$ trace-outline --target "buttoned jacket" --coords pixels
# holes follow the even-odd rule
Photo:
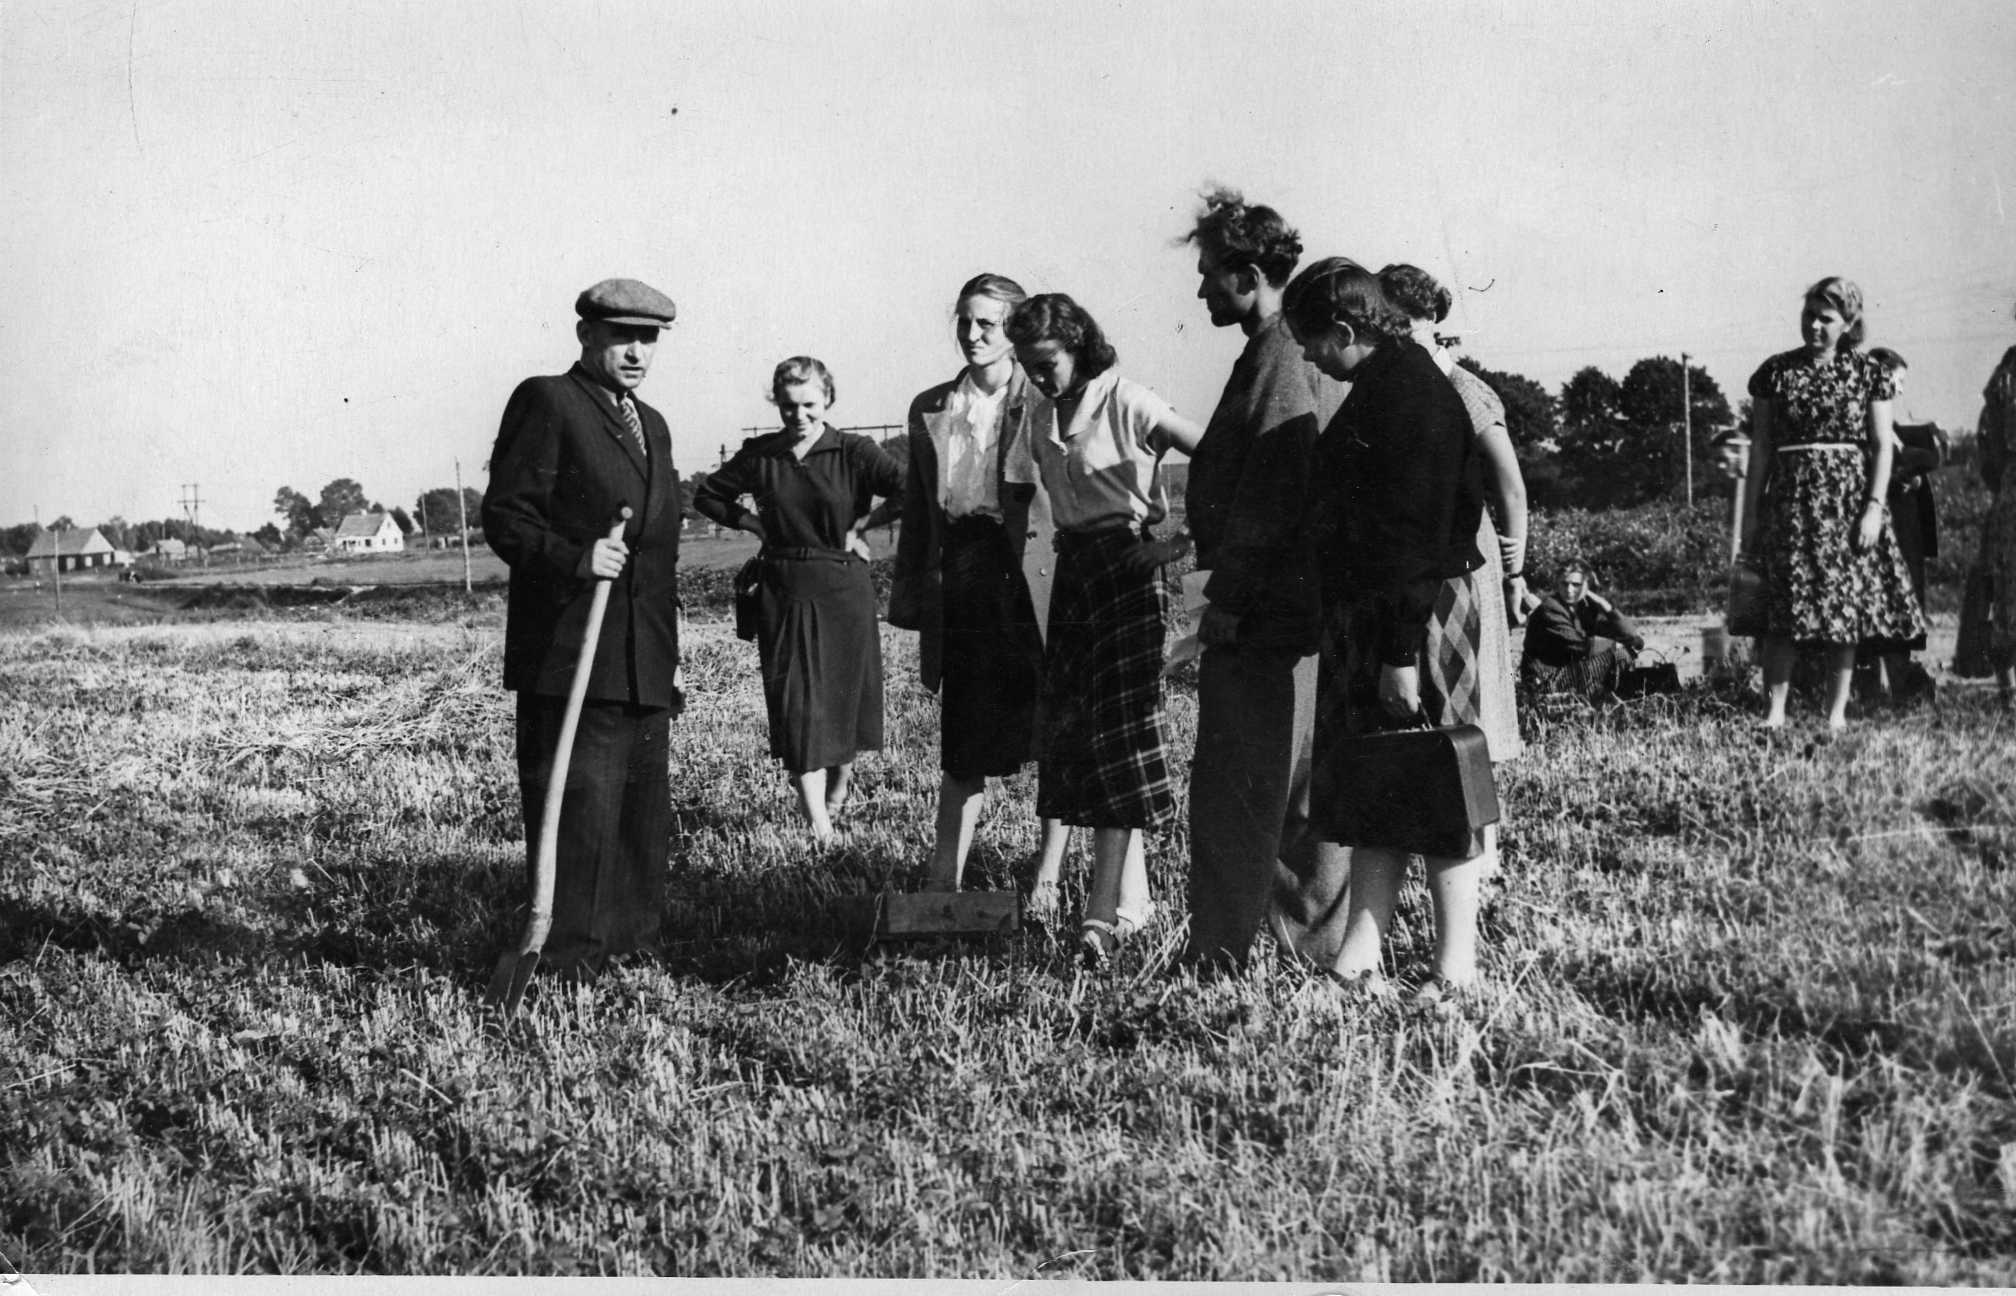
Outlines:
[[[655,409],[633,397],[649,453],[641,452],[609,393],[578,364],[566,374],[526,379],[513,393],[502,416],[481,516],[487,541],[510,567],[504,670],[506,689],[565,695],[578,659],[595,581],[581,573],[583,557],[628,506],[632,514],[622,533],[630,554],[611,590],[589,681],[588,697],[657,708],[678,705],[675,675],[679,661],[677,570],[682,499],[666,421]]]
[[[947,516],[939,500],[939,461],[929,419],[944,414],[959,377],[922,391],[913,401],[908,414],[907,473],[888,616],[891,625],[920,632],[920,671],[926,688],[936,691],[942,674],[943,630],[942,560]],[[996,449],[997,497],[1008,541],[1021,562],[1041,624],[1045,617],[1053,552],[1047,510],[1040,505],[1038,486],[1009,480],[1011,455],[1028,455],[1029,415],[1037,400],[1019,366],[1014,369],[1002,401]]]

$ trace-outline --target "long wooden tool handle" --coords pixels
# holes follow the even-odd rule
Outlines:
[[[601,625],[610,595],[611,580],[597,577],[545,793],[534,865],[534,898],[528,925],[519,947],[520,955],[541,951],[552,924],[560,814],[572,750],[598,644]],[[620,540],[632,512],[626,505],[607,535],[610,540]]]

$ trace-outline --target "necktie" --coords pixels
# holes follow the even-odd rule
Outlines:
[[[625,394],[618,399],[620,412],[640,453],[648,459],[648,451],[640,418],[631,399]]]

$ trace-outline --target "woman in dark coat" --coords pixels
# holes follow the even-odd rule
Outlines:
[[[1462,398],[1428,352],[1411,338],[1411,321],[1385,297],[1377,276],[1348,260],[1333,257],[1304,269],[1285,291],[1284,313],[1308,361],[1353,388],[1317,444],[1311,527],[1324,575],[1324,624],[1315,751],[1317,787],[1336,786],[1322,771],[1332,747],[1351,734],[1395,727],[1423,717],[1436,727],[1478,723],[1476,692],[1450,686],[1462,673],[1467,642],[1432,615],[1447,583],[1462,580],[1482,562],[1475,543],[1483,503],[1471,420]],[[1328,837],[1351,847],[1350,910],[1334,973],[1352,985],[1384,991],[1381,948],[1407,867],[1408,852],[1373,840],[1345,840],[1341,834]],[[1474,830],[1465,856],[1424,856],[1435,919],[1434,973],[1420,996],[1433,1003],[1477,978],[1476,923],[1484,853],[1483,833]],[[1311,814],[1322,825],[1333,807],[1318,803]]]
[[[910,407],[906,487],[890,604],[891,624],[919,631],[921,681],[941,696],[941,776],[935,842],[926,885],[932,890],[958,890],[988,779],[1017,772],[1034,755],[1034,720],[1043,649],[1040,627],[1049,588],[1039,575],[1051,557],[1048,526],[1038,526],[1037,491],[1030,466],[1029,413],[1039,399],[1016,362],[1005,325],[1028,295],[1015,280],[983,273],[962,286],[954,309],[958,341],[966,363],[958,377],[920,392]],[[1069,830],[1051,818],[1044,821],[1045,843]]]
[[[708,476],[695,495],[695,510],[719,524],[751,532],[762,540],[757,639],[772,750],[789,772],[815,839],[830,839],[833,815],[845,804],[856,752],[879,749],[882,742],[882,680],[875,598],[866,551],[856,528],[876,497],[894,496],[902,487],[902,468],[869,438],[835,431],[824,420],[836,392],[830,373],[819,360],[795,356],[776,367],[771,392],[785,423],[781,431],[747,440],[726,465]],[[754,511],[740,503],[745,495],[754,499]]]

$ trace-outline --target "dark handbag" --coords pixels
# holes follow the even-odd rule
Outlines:
[[[1644,665],[1630,665],[1621,671],[1615,689],[1616,695],[1623,700],[1678,693],[1681,688],[1677,666],[1669,661],[1662,660]]]
[[[762,555],[750,558],[736,573],[733,589],[736,637],[745,641],[755,641],[758,635]]]
[[[1501,817],[1485,734],[1474,724],[1445,728],[1426,727],[1344,735],[1318,755],[1312,778],[1312,809],[1323,829],[1323,838],[1350,846],[1377,847],[1440,857],[1472,858],[1479,850],[1475,830]]]
[[[1727,633],[1735,637],[1764,637],[1767,633],[1765,580],[1762,571],[1746,562],[1739,562],[1731,570],[1729,593],[1725,622]]]

